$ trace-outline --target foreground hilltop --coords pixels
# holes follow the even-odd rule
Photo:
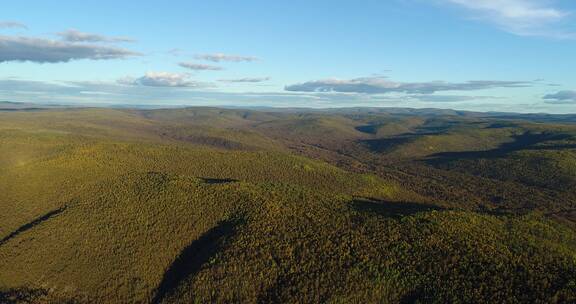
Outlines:
[[[195,108],[147,110],[14,107],[0,115],[0,303],[201,303],[212,302],[281,303],[308,303],[517,302],[564,303],[576,301],[576,125],[571,116],[488,114],[448,111],[392,109],[292,110]]]

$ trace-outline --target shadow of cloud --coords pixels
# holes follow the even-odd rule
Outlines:
[[[235,234],[238,226],[242,224],[243,220],[237,219],[227,220],[221,222],[206,232],[199,238],[183,249],[177,257],[165,272],[161,282],[157,288],[151,303],[162,303],[163,299],[170,294],[185,280],[189,277],[196,275],[200,270],[202,266],[206,263],[222,249],[226,242],[226,240]]]
[[[396,147],[409,143],[416,139],[417,135],[400,135],[393,137],[388,138],[372,139],[360,140],[359,142],[367,146],[370,151],[380,153],[389,151]]]
[[[570,149],[576,147],[574,144],[565,144],[541,146],[537,145],[546,142],[553,142],[574,139],[570,134],[538,133],[525,132],[525,133],[513,137],[514,141],[507,143],[501,144],[498,148],[490,150],[482,151],[450,152],[445,152],[433,154],[425,161],[431,165],[436,166],[444,164],[454,160],[471,159],[492,159],[504,157],[513,152],[524,150],[555,150]]]

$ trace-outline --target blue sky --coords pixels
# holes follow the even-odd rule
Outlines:
[[[0,14],[0,100],[84,104],[222,105],[296,107],[341,107],[358,106],[427,107],[485,111],[576,113],[576,2],[569,0],[403,0],[377,1],[194,1],[134,2],[105,0],[86,4],[80,1],[22,1],[5,3]]]

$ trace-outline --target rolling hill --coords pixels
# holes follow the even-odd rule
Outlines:
[[[159,110],[87,108],[30,109],[24,108],[0,112],[0,303],[517,303],[568,303],[576,301],[576,121],[565,118],[427,110],[375,109],[306,110],[189,108]]]

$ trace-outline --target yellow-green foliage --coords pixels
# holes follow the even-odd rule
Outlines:
[[[176,292],[166,299],[166,303],[242,302],[315,303],[397,303],[402,302],[443,303],[568,302],[576,300],[576,263],[575,259],[576,239],[573,232],[539,218],[504,218],[460,212],[423,212],[399,220],[350,211],[346,202],[337,200],[325,201],[314,199],[320,205],[302,211],[296,206],[299,202],[279,201],[284,211],[290,206],[289,212],[266,214],[257,221],[250,222],[230,243],[226,249],[178,288]]]
[[[483,151],[497,148],[501,144],[512,141],[511,137],[514,133],[514,130],[502,129],[479,129],[469,130],[465,129],[447,133],[424,135],[408,139],[405,145],[391,147],[390,153],[394,156],[399,157],[423,157],[443,152]]]
[[[328,141],[349,140],[363,132],[355,131],[351,118],[296,118],[297,123],[283,119],[261,133],[266,124],[242,130],[248,116],[259,123],[279,118],[271,114],[211,109],[150,112],[88,109],[23,113],[0,113],[0,302],[17,303],[150,303],[395,303],[402,302],[471,303],[576,302],[576,236],[572,230],[539,214],[507,216],[441,209],[442,200],[416,194],[395,178],[386,179],[370,174],[353,173],[317,160],[291,154],[278,137],[268,138],[278,125],[300,125],[290,136],[308,136],[313,141],[330,129]],[[450,137],[467,140],[442,149],[459,149],[489,133],[494,135],[481,144],[486,150],[509,131],[468,131],[436,141],[441,144]],[[572,152],[549,152],[545,158],[570,171]],[[217,116],[215,124],[208,121]]]
[[[97,137],[50,131],[23,130],[0,130],[3,160],[0,175],[0,207],[0,238],[7,237],[11,232],[56,208],[65,207],[64,211],[40,223],[0,245],[0,286],[7,288],[39,288],[53,291],[55,295],[82,301],[104,301],[135,302],[148,300],[160,281],[165,270],[184,247],[224,219],[241,214],[246,216],[265,207],[269,197],[286,196],[283,189],[304,188],[321,193],[339,193],[348,197],[359,195],[392,199],[397,187],[374,177],[352,174],[325,164],[278,152],[227,151],[170,144],[124,142]],[[223,179],[223,183],[211,183],[203,179]]]

